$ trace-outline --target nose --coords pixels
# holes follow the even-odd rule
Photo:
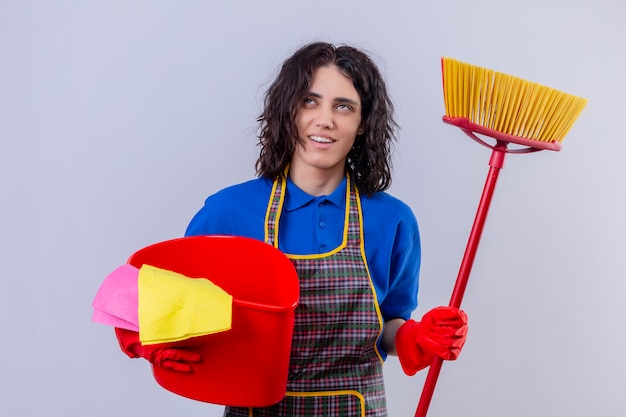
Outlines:
[[[320,106],[317,113],[316,118],[316,125],[321,128],[332,129],[334,126],[334,115],[331,107],[327,106]]]

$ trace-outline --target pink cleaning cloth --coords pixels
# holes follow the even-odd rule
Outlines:
[[[100,310],[94,309],[92,316],[92,321],[98,323],[138,332],[140,331],[137,325]]]
[[[93,322],[109,325],[135,331],[139,331],[138,307],[138,280],[139,270],[132,265],[126,264],[117,268],[106,277],[100,287],[96,295],[92,304],[94,311],[92,317]]]

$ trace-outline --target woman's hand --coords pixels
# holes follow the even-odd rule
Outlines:
[[[119,328],[114,329],[122,351],[132,358],[143,357],[151,363],[155,365],[181,372],[192,372],[192,364],[200,362],[202,358],[199,353],[177,348],[168,348],[161,345],[142,345],[139,339],[139,334],[133,331]]]
[[[397,353],[404,372],[408,375],[413,375],[430,364],[435,354],[445,360],[453,360],[457,359],[465,342],[468,330],[468,322],[467,315],[463,311],[453,307],[436,307],[425,314],[421,321],[407,320],[398,330],[395,337]]]

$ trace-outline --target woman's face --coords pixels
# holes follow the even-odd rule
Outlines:
[[[295,122],[301,142],[297,146],[291,162],[291,169],[300,169],[303,165],[310,169],[337,172],[343,176],[346,158],[355,141],[356,136],[362,133],[361,122],[361,101],[351,79],[347,77],[334,65],[329,65],[318,68],[313,75],[309,88],[299,105],[296,113]]]

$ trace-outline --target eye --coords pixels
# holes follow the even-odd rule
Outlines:
[[[313,107],[316,103],[315,99],[310,97],[305,97],[302,101],[302,103],[303,107],[308,108],[309,108]]]
[[[341,103],[337,105],[338,110],[351,111],[353,110],[353,107],[348,104],[342,103]]]

